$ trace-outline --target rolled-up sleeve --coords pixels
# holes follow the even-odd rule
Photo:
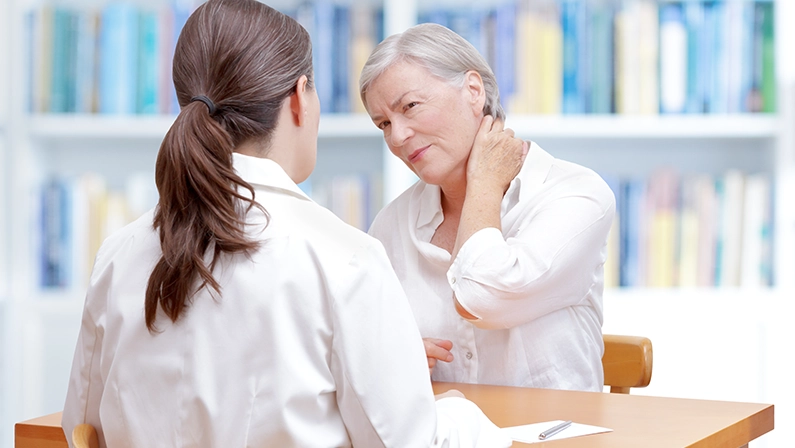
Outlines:
[[[604,247],[615,212],[615,200],[611,192],[599,188],[591,194],[565,194],[548,201],[520,222],[518,232],[506,238],[498,228],[482,229],[470,237],[462,247],[447,273],[449,283],[462,307],[477,318],[471,322],[481,328],[511,328],[528,322],[562,308],[578,305],[597,282],[601,283],[599,267],[604,263]]]

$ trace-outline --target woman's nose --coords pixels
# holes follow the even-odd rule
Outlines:
[[[390,139],[392,145],[398,147],[403,145],[413,134],[413,132],[410,126],[402,120],[393,120],[390,125],[391,128]]]

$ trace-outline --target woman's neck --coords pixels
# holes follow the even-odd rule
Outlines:
[[[441,194],[441,206],[445,217],[452,216],[459,217],[463,206],[466,195],[466,181],[464,178],[463,181],[452,184],[448,184],[444,186],[440,186]]]

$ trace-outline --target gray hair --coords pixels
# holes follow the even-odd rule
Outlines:
[[[446,27],[433,23],[423,23],[412,27],[404,32],[390,36],[377,45],[363,67],[359,82],[361,101],[367,106],[365,96],[370,85],[391,66],[405,60],[413,61],[428,70],[434,76],[456,87],[462,87],[467,71],[476,71],[483,80],[486,98],[483,110],[485,115],[491,115],[496,119],[505,119],[505,112],[499,101],[499,91],[494,73],[480,53],[465,39]]]

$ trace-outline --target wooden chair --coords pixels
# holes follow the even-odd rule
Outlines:
[[[651,342],[648,338],[635,336],[613,335],[603,335],[605,351],[602,360],[604,375],[604,386],[610,386],[610,393],[618,393],[629,394],[632,387],[645,387],[650,383],[652,371],[653,355]]]
[[[77,448],[99,448],[98,436],[94,427],[90,424],[85,423],[77,425],[73,430],[72,437],[73,444]]]

